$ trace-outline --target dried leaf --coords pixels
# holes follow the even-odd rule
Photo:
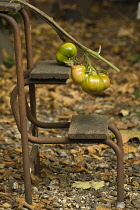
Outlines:
[[[65,97],[63,97],[63,105],[66,106],[71,106],[75,104],[76,102],[77,101],[73,98]]]
[[[130,27],[125,28],[121,27],[118,32],[118,36],[120,37],[124,36],[133,37],[133,33],[134,29],[132,28],[128,28]]]
[[[100,206],[99,206],[95,208],[97,209],[95,210],[111,210],[111,209],[106,207]]]
[[[124,117],[129,115],[129,110],[122,109],[120,112],[120,115],[121,113],[123,117],[124,115]]]
[[[95,159],[100,160],[102,160],[102,158],[94,154],[90,155]]]
[[[126,143],[123,147],[124,152],[125,154],[128,153],[135,153],[139,150],[135,147],[127,144]]]
[[[80,162],[86,159],[81,155],[79,155],[74,157],[75,161]]]
[[[8,118],[4,119],[0,119],[0,123],[11,123],[15,122],[14,118]]]
[[[77,165],[73,170],[73,172],[77,173],[78,172],[84,172],[88,174],[92,173],[89,171],[89,170],[82,166]]]
[[[104,181],[96,182],[93,180],[92,181],[88,181],[84,182],[76,181],[72,184],[72,187],[77,188],[87,189],[92,188],[96,190],[102,188],[104,185]]]
[[[101,150],[101,147],[99,145],[93,144],[95,145],[89,146],[87,148],[89,155],[94,154],[96,153],[96,149],[100,154]]]
[[[91,181],[92,185],[92,189],[93,188],[96,190],[101,188],[104,187],[105,184],[104,181],[97,182]]]
[[[108,203],[115,204],[117,202],[114,200],[102,198],[100,198],[100,201],[103,203]]]
[[[39,181],[40,181],[39,177],[38,177],[35,175],[31,173],[30,175],[31,177],[32,182],[36,185],[34,186],[39,186]]]
[[[122,136],[123,142],[124,143],[128,142],[129,140],[133,138],[137,138],[140,139],[140,131],[134,131],[126,130],[122,130],[120,131]]]
[[[44,169],[40,172],[46,177],[47,177],[52,180],[58,178],[54,175],[49,171],[45,169]]]
[[[16,203],[17,201],[18,205],[17,209],[21,210],[23,206],[24,207],[25,207],[29,209],[30,210],[34,210],[35,205],[34,207],[34,205],[30,205],[26,202],[24,198],[16,198]]]
[[[137,165],[140,164],[140,159],[136,160],[133,161],[133,165]]]
[[[74,155],[72,154],[77,154],[79,151],[75,149],[71,149],[70,152],[70,154]]]
[[[73,188],[78,188],[87,189],[91,188],[91,182],[85,182],[75,181],[72,185]]]

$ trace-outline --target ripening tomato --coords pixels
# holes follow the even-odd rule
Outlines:
[[[104,89],[107,89],[110,85],[110,81],[109,77],[105,74],[103,73],[99,73],[99,75],[102,79],[104,82]]]
[[[84,78],[85,77],[86,67],[83,65],[75,65],[77,66],[73,66],[71,70],[71,76],[74,82],[80,84]]]
[[[77,54],[77,50],[76,46],[72,43],[65,43],[61,45],[56,54],[56,59],[58,63],[63,64],[65,64],[63,63],[69,61],[69,59],[75,57]]]
[[[90,75],[86,75],[86,76],[82,82],[81,81],[81,86],[83,90],[84,91],[90,94],[98,93],[104,90],[105,87],[103,79],[98,75],[96,74],[88,74]]]

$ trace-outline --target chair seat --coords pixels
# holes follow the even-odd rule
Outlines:
[[[108,117],[104,115],[94,114],[92,115],[76,115],[72,116],[72,118],[68,133],[68,138],[73,139],[107,139],[108,135],[108,122],[107,124]]]
[[[66,66],[60,65],[55,61],[51,60],[53,61],[43,61],[38,63],[32,70],[29,76],[30,79],[41,80],[47,80],[51,79],[58,80],[65,80],[65,81],[70,78],[70,74],[71,68]]]

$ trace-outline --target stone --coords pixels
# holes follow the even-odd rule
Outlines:
[[[136,207],[134,208],[140,208],[140,199],[134,199],[136,200],[132,200],[132,204]]]

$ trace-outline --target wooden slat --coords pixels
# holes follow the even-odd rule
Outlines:
[[[70,77],[70,73],[71,69],[72,68],[64,66],[60,65],[57,65],[59,64],[55,61],[41,61],[43,62],[39,62],[31,72],[29,76],[30,79],[39,79],[37,80],[45,79],[43,80],[47,79],[66,80]]]
[[[22,8],[20,4],[14,3],[10,3],[12,4],[5,2],[0,2],[0,12],[4,12],[8,13],[13,12],[17,12]]]
[[[107,139],[108,133],[108,125],[107,123],[108,117],[104,115],[94,114],[92,115],[76,115],[72,116],[72,118],[68,134],[68,138],[73,139]]]

